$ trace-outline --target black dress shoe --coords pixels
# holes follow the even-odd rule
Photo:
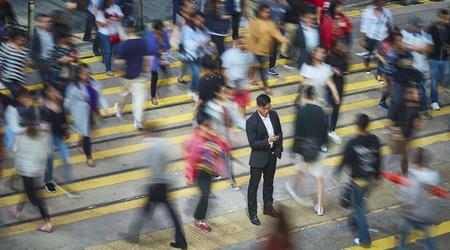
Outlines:
[[[249,215],[250,222],[255,225],[260,225],[261,223],[259,219],[256,214],[252,215]]]
[[[275,209],[271,209],[269,210],[264,210],[263,214],[266,215],[277,218],[279,217],[279,213],[274,210]]]
[[[182,244],[180,243],[171,242],[170,245],[172,248],[187,249],[187,243]]]

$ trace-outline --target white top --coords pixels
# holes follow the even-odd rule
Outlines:
[[[107,26],[102,27],[98,27],[98,30],[101,34],[106,35],[118,34],[117,27],[119,24],[120,26],[120,22],[115,22],[108,20],[107,16],[114,16],[123,17],[124,15],[122,11],[118,5],[114,4],[108,8],[104,11],[100,10],[98,10],[96,17],[96,21],[102,23],[107,23]]]
[[[248,76],[250,67],[254,62],[254,55],[250,52],[242,50],[238,48],[231,48],[226,50],[221,57],[222,61],[222,67],[226,69],[226,75],[228,79],[228,84],[231,88],[240,89],[244,89],[248,82]]]
[[[210,41],[210,37],[204,30],[197,28],[193,29],[193,28],[187,25],[184,25],[182,29],[181,36],[183,46],[185,51],[195,58],[199,56],[200,49],[205,46],[206,43]]]
[[[319,44],[320,39],[319,38],[319,32],[316,28],[312,27],[308,27],[302,24],[302,26],[304,33],[305,45],[306,49],[308,52],[312,52]]]
[[[261,118],[264,124],[266,129],[269,136],[269,138],[274,135],[274,131],[273,126],[270,119],[270,115],[268,114],[266,117],[262,116],[258,111],[258,114]],[[270,146],[272,149],[273,143],[271,141]]]
[[[90,13],[94,14],[93,9],[94,4],[97,7],[95,8],[99,8],[102,6],[100,6],[103,2],[103,0],[90,0],[87,9]]]
[[[427,33],[422,30],[421,31],[420,33],[413,33],[406,30],[401,30],[401,34],[403,35],[403,42],[408,45],[420,48],[422,48],[426,46],[433,45],[433,41],[431,35]],[[413,64],[414,68],[415,68],[423,73],[429,69],[428,65],[428,61],[426,55],[418,53],[419,52],[412,52],[413,57],[414,61]]]
[[[361,19],[360,32],[365,33],[368,38],[376,40],[381,41],[388,37],[388,25],[393,26],[393,21],[391,12],[387,8],[382,8],[382,13],[378,16],[375,15],[375,6],[368,6],[363,13]]]
[[[326,97],[326,85],[330,77],[334,76],[333,75],[332,67],[330,65],[323,63],[318,66],[314,66],[304,63],[300,71],[300,75],[305,78],[307,84],[314,86],[316,90],[318,99],[322,103],[326,103],[327,98]]]
[[[36,28],[37,33],[39,36],[41,44],[41,52],[40,57],[44,59],[48,59],[50,57],[50,53],[52,50],[54,46],[54,41],[53,37],[51,33],[45,30],[38,28]]]

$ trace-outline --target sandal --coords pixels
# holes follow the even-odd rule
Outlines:
[[[158,103],[156,98],[151,98],[151,101],[154,106],[158,105]]]
[[[93,168],[94,166],[95,168],[95,160],[92,158],[88,158],[87,160],[87,164],[88,166]]]
[[[273,90],[272,92],[271,88],[267,87],[265,89],[264,87],[264,92],[268,95],[272,95],[273,94]]]
[[[53,228],[52,227],[48,228],[46,228],[45,224],[39,226],[35,229],[38,231],[42,232],[51,233],[53,232]]]

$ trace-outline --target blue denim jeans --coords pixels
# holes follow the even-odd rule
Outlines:
[[[191,71],[192,78],[191,79],[191,91],[194,92],[198,90],[198,86],[200,79],[200,67],[199,63],[189,63],[188,65]]]
[[[356,229],[357,236],[360,240],[360,245],[371,245],[371,239],[369,233],[367,221],[365,215],[365,207],[364,198],[368,188],[363,188],[356,184],[357,183],[352,182],[351,187],[352,185],[352,201],[353,213],[350,217],[349,224],[352,228]]]
[[[15,139],[15,134],[12,129],[8,126],[5,126],[4,145],[5,143],[6,148],[8,153],[12,153]]]
[[[447,61],[434,60],[430,60],[430,64],[431,84],[431,94],[430,96],[432,104],[434,102],[438,102],[438,87],[441,83],[441,85],[445,85],[447,80],[449,80],[447,74],[448,74],[449,62]]]
[[[425,240],[424,238],[425,249],[432,250],[438,249],[437,248],[433,240],[429,235],[428,228],[428,224],[423,223],[411,220],[412,219],[403,218],[399,225],[398,231],[400,236],[399,245],[397,249],[400,250],[405,249],[406,243],[406,239],[413,229],[416,229],[423,232],[424,234]]]
[[[102,60],[105,66],[106,70],[107,71],[111,71],[112,66],[111,65],[112,53],[113,45],[111,44],[109,36],[99,33],[99,36],[101,44],[103,51]]]
[[[47,183],[53,181],[53,163],[55,151],[57,149],[59,149],[61,156],[62,159],[64,163],[63,167],[64,173],[63,177],[65,180],[65,182],[70,182],[73,178],[72,169],[71,171],[69,159],[70,159],[70,152],[68,147],[63,138],[55,137],[54,136],[52,140],[53,142],[53,149],[52,153],[47,162],[47,168],[45,174],[44,182]]]

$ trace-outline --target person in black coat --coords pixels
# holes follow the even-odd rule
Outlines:
[[[255,225],[261,225],[257,215],[257,191],[262,174],[264,179],[263,191],[264,209],[264,214],[274,217],[278,217],[278,213],[273,209],[273,180],[275,175],[277,158],[281,159],[283,148],[283,135],[280,120],[278,115],[275,111],[271,110],[271,100],[269,96],[265,94],[260,94],[256,100],[258,108],[256,112],[252,114],[246,123],[246,130],[247,136],[251,150],[249,165],[250,165],[250,177],[248,191],[248,213],[251,223]]]

